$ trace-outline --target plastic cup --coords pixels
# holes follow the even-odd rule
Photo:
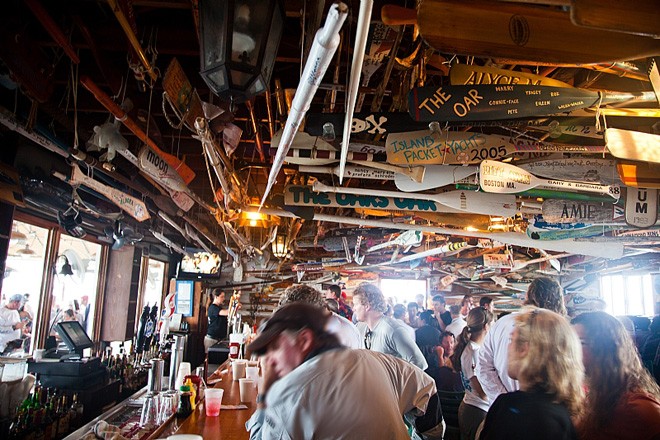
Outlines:
[[[219,415],[221,407],[224,390],[220,388],[207,388],[205,394],[205,412],[207,417],[214,417]]]
[[[242,403],[246,403],[251,402],[255,399],[256,395],[256,390],[255,381],[251,379],[245,378],[241,378],[239,381],[239,388],[240,400]]]
[[[259,367],[257,366],[247,366],[246,369],[246,378],[253,380],[256,384],[259,378]]]
[[[184,384],[185,380],[185,377],[191,374],[191,366],[189,362],[182,362],[179,366],[176,382],[176,384],[177,388]]]
[[[245,377],[246,371],[247,361],[245,360],[237,359],[232,362],[232,374],[233,380],[238,380]]]

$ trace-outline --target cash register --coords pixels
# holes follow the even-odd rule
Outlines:
[[[64,321],[56,324],[55,328],[65,345],[67,349],[51,348],[40,362],[29,362],[28,371],[33,374],[38,374],[42,384],[47,387],[75,390],[88,388],[103,383],[105,379],[106,371],[98,357],[83,358],[83,350],[93,346],[93,341],[89,338],[84,329],[78,321]]]

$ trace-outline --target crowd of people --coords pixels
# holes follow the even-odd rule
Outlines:
[[[485,296],[475,308],[468,297],[448,308],[443,295],[432,296],[432,308],[427,310],[424,297],[407,305],[390,305],[378,287],[364,282],[354,290],[351,309],[336,287],[324,294],[307,285],[295,285],[286,289],[274,314],[264,324],[247,350],[260,357],[263,376],[257,410],[247,424],[251,439],[283,438],[384,439],[443,439],[442,404],[438,391],[462,391],[463,399],[457,413],[461,439],[660,439],[660,388],[643,363],[638,348],[620,320],[603,312],[586,312],[570,320],[566,313],[562,289],[556,281],[545,277],[534,279],[528,290],[523,309],[495,320],[491,299]]]

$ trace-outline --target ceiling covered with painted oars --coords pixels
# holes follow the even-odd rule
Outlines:
[[[180,253],[185,247],[208,248],[247,272],[312,278],[317,271],[377,272],[404,277],[439,276],[458,290],[507,290],[507,284],[540,274],[561,274],[567,282],[607,268],[658,269],[655,257],[660,239],[657,223],[660,151],[659,73],[653,57],[660,55],[660,13],[655,2],[643,0],[630,11],[611,1],[572,0],[498,1],[477,0],[373,1],[283,1],[281,9],[266,9],[266,2],[235,1],[231,25],[204,26],[207,3],[200,0],[8,0],[0,17],[0,138],[4,144],[3,161],[19,171],[26,212],[54,221],[112,245],[126,228],[141,238],[122,242],[158,253]],[[217,74],[200,75],[200,65],[213,63],[214,45],[228,28],[233,29],[236,61],[246,62],[261,49],[276,60],[257,87],[267,89],[246,100],[245,94],[212,93],[209,83],[240,80],[240,73],[221,80]],[[249,37],[259,19],[281,14],[282,34],[255,45]],[[273,243],[286,246],[282,256],[273,255]]]

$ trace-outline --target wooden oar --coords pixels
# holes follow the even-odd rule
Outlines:
[[[538,187],[515,194],[519,197],[550,199],[562,199],[576,201],[601,202],[612,203],[612,198],[608,195],[597,195],[593,193],[583,193],[563,191],[558,191],[554,189],[543,189],[542,187]],[[484,190],[478,185],[459,183],[455,187],[460,190],[473,191]],[[529,202],[524,204],[529,207]]]
[[[654,163],[642,162],[629,162],[617,162],[616,167],[619,176],[624,185],[630,187],[652,188],[659,189],[660,187],[660,165]]]
[[[635,131],[610,128],[605,130],[605,138],[607,147],[610,153],[617,158],[636,161],[640,161],[656,163],[660,163],[660,135],[644,133]]]
[[[411,117],[417,121],[474,121],[507,119],[544,116],[602,105],[640,102],[657,103],[654,92],[623,92],[595,91],[583,89],[524,85],[465,85],[463,86],[430,86],[414,88],[408,95],[409,111]]]
[[[554,179],[606,184],[615,184],[621,182],[616,171],[616,161],[612,159],[573,156],[575,157],[568,158],[541,160],[517,165],[521,168],[537,176]]]
[[[82,76],[80,81],[83,86],[94,95],[97,100],[143,142],[149,146],[156,154],[165,160],[181,177],[187,185],[194,179],[195,175],[194,171],[182,161],[176,157],[161,150],[157,144],[142,130],[136,122],[132,120],[122,108],[118,105],[106,94],[88,77]]]
[[[556,223],[576,223],[580,222],[594,224],[612,223],[616,216],[616,209],[614,204],[610,203],[563,200],[556,200],[552,199],[543,201],[542,210],[542,215],[545,221]]]
[[[591,153],[605,153],[605,146],[561,144],[537,141],[528,139],[469,132],[447,131],[440,134],[432,133],[428,130],[422,130],[413,132],[388,134],[386,142],[387,162],[394,164],[418,165],[439,164],[450,165],[477,164],[486,159],[500,159],[518,152],[554,152]]]
[[[660,41],[639,36],[579,27],[572,24],[569,12],[549,8],[482,0],[423,0],[417,10],[417,21],[421,34],[428,44],[441,52],[492,58],[497,57],[525,60],[538,60],[561,63],[600,63],[644,58],[656,55],[660,52]]]
[[[318,193],[311,186],[287,185],[284,190],[284,202],[286,206],[294,207],[301,206],[313,208],[314,207],[362,208],[371,210],[424,212],[433,213],[456,213],[462,211],[422,198],[418,198],[416,194],[411,194],[392,192],[401,197],[380,196],[365,193],[364,191],[359,194]]]
[[[487,194],[477,192],[455,191],[439,194],[429,194],[417,193],[414,197],[420,200],[426,200],[439,203],[461,211],[478,214],[503,216],[508,217],[513,216],[517,212],[515,196],[501,197],[491,197]],[[356,195],[367,195],[379,197],[406,198],[410,197],[410,194],[400,192],[358,188],[331,187],[323,184],[317,181],[313,185],[314,191]]]
[[[634,188],[627,188],[625,218],[627,223],[632,226],[640,228],[647,228],[655,225],[658,218],[658,189]]]
[[[115,188],[101,183],[86,175],[79,169],[77,165],[73,165],[70,179],[58,172],[53,174],[62,180],[67,181],[72,185],[84,185],[96,191],[105,196],[132,217],[141,222],[149,219],[150,217],[147,207],[143,201],[119,190]]]
[[[503,194],[512,194],[519,193],[540,186],[550,189],[558,189],[566,191],[578,191],[589,192],[608,195],[616,199],[620,197],[620,189],[618,185],[601,185],[578,182],[573,182],[554,180],[542,179],[535,176],[521,168],[507,163],[485,160],[480,165],[479,178],[479,182],[482,189],[487,192]]]
[[[524,72],[495,68],[496,67],[461,64],[454,64],[450,69],[450,83],[453,85],[475,85],[482,84],[505,85],[539,85],[570,88],[573,87],[568,83],[543,76]]]
[[[660,37],[660,10],[657,0],[635,0],[634,3],[622,2],[618,0],[572,0],[570,12],[571,21],[578,26],[601,29],[617,32],[622,32],[658,38]]]
[[[388,171],[365,167],[361,167],[349,165],[345,167],[344,173],[347,178],[354,178],[376,180],[394,180],[397,174],[393,171]],[[339,177],[340,173],[340,168],[336,166],[334,167],[328,166],[324,167],[320,166],[310,166],[300,165],[298,167],[298,171],[306,173],[319,174],[333,174]],[[409,177],[403,176],[407,180],[411,180]]]
[[[422,182],[416,182],[404,176],[400,175],[395,175],[395,184],[399,190],[406,192],[413,192],[439,188],[456,182],[477,173],[479,169],[477,166],[463,166],[441,165],[427,165],[425,168],[425,174]]]

